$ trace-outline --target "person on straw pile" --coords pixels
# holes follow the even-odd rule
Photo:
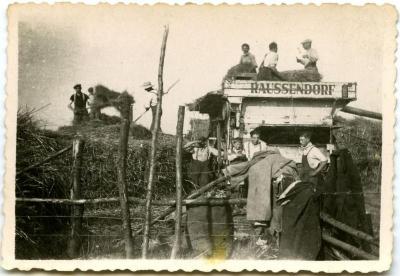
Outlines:
[[[312,136],[311,132],[306,131],[301,134],[299,138],[301,147],[300,148],[302,155],[302,170],[300,174],[300,180],[313,183],[315,189],[321,188],[320,185],[322,181],[322,177],[321,172],[326,168],[327,164],[327,159],[323,153],[316,147],[312,144],[311,140]]]
[[[245,43],[241,46],[243,54],[240,59],[239,65],[240,64],[249,68],[248,72],[256,72],[257,64],[256,60],[254,55],[250,53],[250,48],[249,44]]]
[[[317,63],[318,59],[318,55],[316,50],[311,47],[312,45],[312,40],[308,39],[306,39],[301,43],[303,49],[299,49],[299,56],[296,57],[297,62],[303,64],[305,69],[309,70],[313,70],[317,72],[318,72]]]
[[[254,55],[250,53],[250,48],[249,44],[245,43],[241,45],[241,48],[243,53],[240,58],[239,64],[236,65],[230,68],[226,74],[223,79],[223,81],[228,80],[234,79],[236,77],[241,75],[241,73],[255,73],[257,72],[256,68],[258,66]]]
[[[153,84],[149,81],[148,81],[143,84],[143,86],[145,91],[152,94],[149,102],[149,106],[145,107],[146,111],[150,109],[151,109],[152,115],[152,121],[150,129],[152,131],[154,127],[156,115],[157,105],[158,105],[157,90],[155,89]],[[162,114],[162,109],[161,111],[161,116]]]
[[[244,151],[248,160],[251,160],[253,157],[255,153],[267,150],[268,148],[266,143],[261,140],[260,139],[260,131],[256,129],[250,132],[251,137],[251,141],[248,142],[244,144]]]
[[[88,112],[86,107],[89,96],[86,94],[82,92],[82,88],[81,84],[77,84],[73,87],[75,91],[75,92],[70,98],[70,102],[68,106],[74,113],[74,117],[73,122],[74,125],[80,124],[88,119]],[[72,104],[74,104],[73,108]]]
[[[208,143],[208,138],[202,137],[198,140],[187,143],[183,148],[192,155],[192,159],[189,168],[189,174],[193,183],[196,187],[200,187],[205,185],[210,182],[210,159],[211,155],[218,156],[218,150],[212,147]]]
[[[95,103],[94,95],[94,91],[93,87],[90,87],[88,90],[89,95],[87,96],[89,97],[87,102],[88,108],[89,117],[92,119],[94,119],[96,118],[95,114],[94,101]]]
[[[279,57],[277,51],[278,53],[278,46],[276,42],[271,42],[269,45],[269,52],[265,55],[263,60],[260,66],[259,71],[257,78],[259,80],[283,80],[282,76],[281,76],[277,70],[277,65]]]

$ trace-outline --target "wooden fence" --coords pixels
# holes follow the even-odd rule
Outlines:
[[[18,172],[17,175],[19,175],[48,162],[68,151],[72,150],[73,155],[72,174],[72,182],[71,195],[69,199],[38,198],[16,198],[16,203],[20,204],[25,203],[40,203],[63,204],[72,205],[71,214],[71,220],[70,239],[68,245],[67,251],[70,258],[78,258],[81,239],[81,228],[84,205],[110,203],[120,203],[123,233],[123,237],[125,242],[125,254],[126,258],[132,258],[133,254],[133,236],[139,235],[144,231],[144,227],[132,233],[130,218],[130,204],[139,205],[144,205],[149,204],[148,200],[135,197],[127,196],[126,165],[129,125],[131,121],[130,110],[131,103],[127,100],[126,109],[123,108],[121,114],[122,119],[120,129],[120,138],[118,156],[118,179],[119,197],[84,199],[81,198],[81,171],[84,145],[85,145],[83,138],[79,136],[75,137],[71,146],[67,147],[32,165]],[[171,258],[177,258],[181,249],[181,232],[182,206],[220,206],[228,204],[233,205],[246,205],[246,198],[228,199],[213,199],[197,198],[218,185],[224,185],[230,176],[223,176],[196,190],[184,199],[182,197],[182,138],[184,115],[184,107],[180,105],[178,113],[176,148],[176,200],[152,200],[150,206],[166,206],[166,209],[148,223],[149,228],[175,211],[175,229],[174,242],[171,254]],[[375,246],[379,246],[378,240],[372,236],[349,226],[336,220],[327,214],[321,213],[320,217],[322,221],[358,239],[371,244]],[[369,253],[337,239],[323,232],[322,238],[325,242],[331,244],[360,258],[371,260],[377,259],[377,257]]]

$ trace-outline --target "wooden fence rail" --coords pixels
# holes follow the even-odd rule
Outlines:
[[[322,233],[322,239],[326,242],[342,249],[343,250],[363,259],[370,260],[376,260],[379,258],[376,256],[368,253],[358,248],[339,240],[325,233]]]
[[[85,199],[75,199],[77,200],[69,199],[54,199],[50,198],[46,199],[40,198],[16,198],[17,203],[27,202],[34,203],[42,203],[65,204],[71,205],[90,204],[117,203],[120,201],[119,197],[113,197],[109,198]],[[222,205],[229,204],[245,205],[247,200],[243,198],[237,199],[224,199],[188,199],[182,200],[182,205],[191,206],[218,206]],[[160,206],[176,206],[176,200],[153,200],[151,205]],[[139,198],[133,197],[128,197],[128,202],[140,205],[145,205],[146,201],[147,200]]]
[[[379,244],[376,238],[363,232],[353,228],[341,222],[336,220],[332,217],[326,213],[322,212],[320,215],[321,220],[345,232],[351,235],[368,242],[374,245],[379,246]]]

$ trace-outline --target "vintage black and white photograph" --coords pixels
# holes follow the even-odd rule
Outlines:
[[[9,33],[7,76],[7,161],[5,191],[6,220],[3,256],[5,267],[71,270],[84,267],[96,270],[115,269],[177,269],[207,271],[217,267],[233,271],[245,269],[299,271],[382,271],[390,268],[392,241],[392,204],[394,93],[394,57],[397,14],[393,6],[285,5],[182,5],[91,5],[62,3],[53,5],[39,4],[14,4],[8,9]]]

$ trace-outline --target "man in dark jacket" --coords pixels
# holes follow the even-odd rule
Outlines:
[[[75,125],[79,124],[88,119],[88,112],[86,107],[89,97],[86,93],[82,93],[82,88],[81,84],[77,84],[73,87],[75,91],[76,92],[70,96],[70,102],[68,106],[72,111],[73,109],[74,115],[73,124]],[[72,104],[74,104],[73,108]]]

